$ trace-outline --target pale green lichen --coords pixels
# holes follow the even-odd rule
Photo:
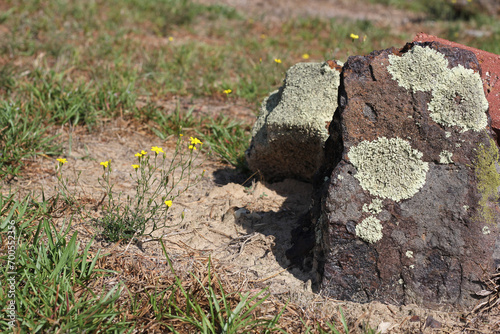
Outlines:
[[[424,185],[428,168],[428,163],[421,160],[422,153],[417,150],[412,149],[410,143],[400,138],[390,138],[382,137],[371,142],[364,141],[351,148],[348,154],[348,157],[357,170],[355,177],[359,181],[362,188],[374,196],[391,199],[398,202],[403,199],[411,198]]]
[[[485,96],[481,79],[479,74],[470,69],[466,69],[461,65],[459,65],[447,71],[442,83],[436,86],[432,91],[432,98],[428,105],[431,118],[437,123],[446,126],[459,126],[465,131],[470,130],[479,131],[483,129],[487,126],[487,117],[486,112],[488,108],[488,102]]]
[[[416,45],[402,56],[389,55],[389,61],[390,65],[387,68],[394,80],[398,81],[399,85],[409,90],[416,91],[429,91],[435,87],[440,81],[442,77],[447,70],[448,62],[442,54],[430,48],[423,47]]]
[[[375,217],[371,216],[364,219],[361,223],[356,225],[355,231],[357,236],[366,241],[370,243],[374,243],[380,240],[383,236],[382,231],[383,227],[380,223],[380,220]]]
[[[459,126],[464,131],[470,130],[479,131],[487,127],[487,119],[486,112],[488,108],[488,103],[485,96],[480,75],[472,70],[459,65],[451,69],[448,68],[448,62],[443,54],[431,48],[416,45],[402,56],[389,55],[389,65],[387,69],[400,86],[413,91],[432,91],[432,97],[428,105],[431,118],[437,123],[444,126]],[[450,137],[447,131],[446,136]]]
[[[405,255],[409,258],[413,258],[413,251],[407,250],[409,251],[406,251]]]
[[[499,197],[498,190],[500,186],[500,176],[497,170],[499,156],[499,152],[495,142],[490,138],[489,146],[480,143],[478,146],[476,158],[474,162],[474,170],[477,180],[477,187],[481,197],[479,201],[479,219],[484,222],[494,224],[495,222],[495,214],[489,204],[491,202],[496,202]]]
[[[440,161],[438,161],[442,164],[449,164],[453,163],[452,157],[453,155],[453,153],[446,150],[443,150],[440,154],[439,159],[440,157]]]
[[[488,226],[484,226],[482,229],[482,233],[485,235],[487,235],[491,233],[491,232]]]
[[[381,212],[383,207],[382,200],[378,198],[376,198],[371,202],[373,203],[367,204],[365,203],[363,206],[362,211],[374,214],[377,214]]]

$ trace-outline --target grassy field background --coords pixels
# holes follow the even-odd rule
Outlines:
[[[211,150],[202,151],[208,160],[221,162],[238,174],[248,177],[244,159],[254,115],[239,117],[232,113],[201,115],[191,106],[203,104],[230,105],[257,112],[262,99],[281,85],[286,70],[297,62],[335,59],[346,61],[348,57],[394,46],[401,47],[421,31],[500,55],[500,19],[487,13],[473,1],[460,2],[453,1],[355,0],[356,4],[370,10],[397,10],[400,17],[408,14],[408,19],[395,26],[390,22],[359,20],[348,17],[313,17],[297,13],[292,17],[270,17],[265,12],[255,16],[215,1],[197,2],[193,0],[101,0],[81,1],[57,0],[0,0],[0,230],[2,243],[0,247],[0,331],[40,333],[65,332],[178,332],[182,333],[305,332],[352,332],[358,330],[343,319],[304,321],[311,315],[290,312],[286,300],[271,312],[262,307],[270,296],[264,289],[256,293],[227,291],[226,283],[217,279],[214,265],[197,267],[193,274],[175,272],[173,263],[165,282],[137,297],[123,292],[123,287],[111,287],[98,283],[107,275],[115,273],[117,269],[108,263],[109,255],[91,253],[68,228],[73,217],[82,214],[76,198],[36,196],[16,187],[18,180],[27,180],[38,159],[55,159],[67,155],[68,139],[57,134],[57,129],[77,129],[89,134],[105,131],[112,120],[121,119],[141,127],[162,140],[175,142],[179,135],[200,138]],[[16,236],[16,298],[17,316],[14,328],[9,327],[8,309],[9,247],[12,234]],[[64,206],[69,207],[64,225],[54,224]],[[375,329],[365,328],[362,332],[375,333]]]

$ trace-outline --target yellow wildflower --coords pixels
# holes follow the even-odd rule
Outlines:
[[[353,40],[358,39],[359,39],[359,35],[357,35],[353,33],[351,33],[350,36]]]
[[[275,58],[274,61],[278,64],[282,63],[281,59],[277,58]]]
[[[233,91],[231,89],[227,89],[222,92],[225,93],[227,95],[231,93]]]
[[[67,159],[63,158],[57,158],[59,159],[55,159],[61,164],[63,164],[67,163]]]
[[[201,144],[199,145],[203,144],[199,139],[195,137],[196,138],[190,137],[191,145]]]
[[[135,156],[136,157],[140,158],[141,156],[142,158],[142,154],[140,153],[136,153]]]
[[[172,36],[169,36],[168,39],[171,43],[174,39]]]
[[[172,205],[172,200],[167,200],[164,202],[167,207],[171,207]]]
[[[160,147],[154,146],[150,149],[154,152],[156,153],[154,154],[164,153],[163,149]]]
[[[142,150],[141,149],[141,153],[140,151],[141,155],[145,155],[148,153],[146,151]]]
[[[302,59],[306,59],[305,60],[309,59],[310,55],[309,57],[309,54],[306,53],[302,55]]]
[[[138,169],[140,166],[136,164],[132,164],[132,166],[134,169]]]
[[[100,166],[101,165],[105,168],[107,168],[109,163],[109,161],[103,161],[105,162],[100,162]]]
[[[196,150],[196,146],[194,145],[189,145],[188,149],[189,148],[191,150]]]

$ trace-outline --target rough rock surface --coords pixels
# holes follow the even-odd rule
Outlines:
[[[498,55],[481,50],[466,46],[430,35],[423,33],[418,33],[414,39],[414,42],[430,42],[434,41],[452,47],[457,47],[474,52],[481,67],[481,76],[486,97],[489,103],[489,111],[492,121],[491,125],[498,135],[500,132],[500,55]],[[500,9],[500,4],[498,6]]]
[[[252,140],[246,155],[249,168],[254,171],[258,171],[267,181],[275,181],[287,178],[293,178],[306,181],[310,181],[313,175],[323,163],[323,148],[328,135],[328,125],[337,107],[337,94],[340,77],[340,66],[336,62],[330,61],[325,63],[300,63],[293,66],[287,71],[283,86],[264,100],[259,116],[252,131]]]
[[[500,264],[500,239],[498,235],[498,213],[496,205],[500,183],[497,171],[498,150],[491,136],[487,108],[479,74],[480,66],[473,52],[434,43],[409,43],[404,48],[376,51],[367,56],[351,56],[343,67],[339,92],[339,106],[330,125],[331,135],[326,144],[326,161],[312,212],[314,236],[314,269],[318,271],[320,287],[324,294],[339,299],[363,302],[376,300],[393,304],[415,303],[429,307],[456,306],[469,306],[475,303],[474,292],[482,290],[477,281]]]

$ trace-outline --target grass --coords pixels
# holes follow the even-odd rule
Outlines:
[[[244,150],[248,147],[251,125],[224,115],[196,116],[192,108],[166,107],[163,101],[179,97],[187,100],[210,99],[257,108],[265,96],[280,86],[288,68],[308,55],[308,62],[335,59],[346,61],[347,57],[403,44],[413,38],[414,30],[392,29],[365,20],[299,18],[275,22],[259,21],[224,5],[203,5],[188,0],[58,1],[8,0],[0,3],[0,173],[2,192],[16,178],[23,178],[29,162],[38,158],[61,156],[63,144],[55,129],[66,126],[85,128],[89,132],[105,129],[111,118],[135,119],[145,125],[162,140],[180,136],[198,136],[217,158],[245,172]],[[16,278],[15,282],[18,329],[25,332],[129,332],[134,329],[145,330],[151,326],[175,332],[285,332],[284,328],[291,322],[295,331],[329,333],[350,332],[344,316],[308,326],[300,319],[306,314],[290,312],[286,302],[272,308],[271,304],[276,303],[265,289],[252,293],[238,291],[217,274],[222,269],[208,260],[190,273],[173,269],[174,265],[163,246],[168,272],[167,281],[160,284],[156,278],[146,282],[135,276],[126,276],[116,256],[91,251],[93,240],[83,245],[71,227],[73,220],[82,218],[73,198],[61,196],[48,199],[4,193],[0,198],[1,274],[0,309],[8,309],[8,238],[16,231]],[[433,34],[495,53],[500,53],[500,24],[497,19],[487,16],[474,5],[460,9],[447,1],[366,0],[421,13]],[[110,232],[127,210],[120,206],[103,225]],[[74,215],[66,217],[63,224],[55,217],[69,206]],[[468,30],[480,30],[486,33],[483,38],[472,37]],[[123,240],[126,230],[110,235],[114,241]],[[6,331],[9,319],[4,317],[0,319],[0,331]],[[360,35],[359,39],[351,40],[350,33]],[[364,333],[374,333],[373,329],[365,328]],[[107,284],[114,279],[118,284]]]
[[[269,306],[264,306],[270,295],[265,289],[252,293],[238,293],[218,277],[209,259],[205,270],[179,275],[174,268],[164,244],[160,240],[165,258],[165,264],[168,275],[164,272],[156,278],[152,278],[148,289],[137,284],[139,277],[131,277],[116,284],[108,284],[121,276],[122,267],[107,268],[116,260],[116,256],[91,251],[93,238],[83,246],[78,241],[78,232],[70,233],[71,218],[66,226],[56,227],[49,213],[57,211],[58,201],[38,201],[29,196],[16,200],[13,195],[5,196],[1,195],[0,201],[1,214],[3,218],[0,230],[2,240],[8,240],[10,234],[17,242],[2,242],[0,261],[2,265],[0,292],[0,308],[6,311],[13,302],[16,312],[15,327],[22,332],[38,333],[59,332],[100,332],[131,333],[134,329],[147,328],[154,322],[159,329],[175,333],[262,333],[285,332],[279,327],[280,319],[286,309],[286,303],[274,314],[269,314],[265,311]],[[0,319],[0,331],[5,332],[9,330],[11,323],[5,312]],[[168,282],[158,283],[158,277]],[[331,323],[327,323],[328,328],[335,328]],[[342,318],[343,327],[347,326],[344,318]],[[14,245],[11,252],[7,251]]]

